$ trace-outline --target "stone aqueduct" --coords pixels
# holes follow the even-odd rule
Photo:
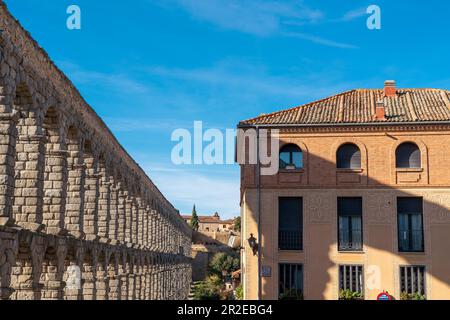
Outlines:
[[[187,299],[191,279],[191,231],[181,218],[178,211],[168,202],[142,170],[120,145],[103,122],[87,104],[72,84],[31,37],[9,13],[4,3],[0,1],[0,166],[0,299]]]

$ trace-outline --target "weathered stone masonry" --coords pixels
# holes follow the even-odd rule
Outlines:
[[[72,84],[7,10],[5,4],[0,0],[0,159],[0,299],[187,299],[191,277],[191,231],[174,207],[168,202],[142,170],[120,145],[103,122],[86,103]]]

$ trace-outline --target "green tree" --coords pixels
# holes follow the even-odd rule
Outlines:
[[[237,217],[234,221],[234,230],[239,231],[237,232],[241,232],[241,217]]]
[[[216,275],[211,275],[204,281],[197,283],[194,288],[194,300],[220,300],[220,295],[222,284],[221,278]]]
[[[242,284],[236,288],[235,291],[235,296],[236,300],[243,300],[243,288]]]
[[[199,219],[196,211],[196,207],[195,204],[194,204],[192,212],[192,216],[190,222],[191,228],[196,231],[198,231],[199,227]]]
[[[222,272],[226,272],[228,276],[233,272],[240,269],[240,258],[236,252],[230,253],[220,252],[216,254],[211,260],[209,266],[209,270],[211,274],[214,274],[222,278],[224,276]]]

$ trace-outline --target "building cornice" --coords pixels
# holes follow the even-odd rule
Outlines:
[[[313,125],[309,124],[307,125],[297,124],[293,125],[285,124],[276,125],[272,124],[268,125],[238,125],[238,129],[257,129],[255,128],[264,129],[279,129],[281,133],[289,133],[308,132],[312,133],[325,132],[382,132],[415,131],[413,132],[421,131],[450,131],[450,122],[442,122],[426,122],[404,123],[375,123],[341,124],[321,124]]]

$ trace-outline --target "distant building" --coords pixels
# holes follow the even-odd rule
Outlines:
[[[241,239],[239,231],[234,230],[235,219],[221,220],[220,216],[217,212],[210,216],[200,215],[198,216],[199,224],[198,232],[193,232],[192,238],[193,246],[192,244],[193,272],[193,281],[203,281],[206,277],[208,273],[208,264],[211,258],[216,254],[220,252],[225,252],[229,253],[241,246]],[[182,217],[189,226],[192,218],[192,215],[182,215]]]
[[[199,227],[198,232],[202,233],[217,232],[221,232],[232,231],[234,224],[234,219],[221,220],[219,213],[215,212],[212,216],[198,216],[199,222]],[[191,215],[183,215],[182,217],[189,225],[192,217]]]

